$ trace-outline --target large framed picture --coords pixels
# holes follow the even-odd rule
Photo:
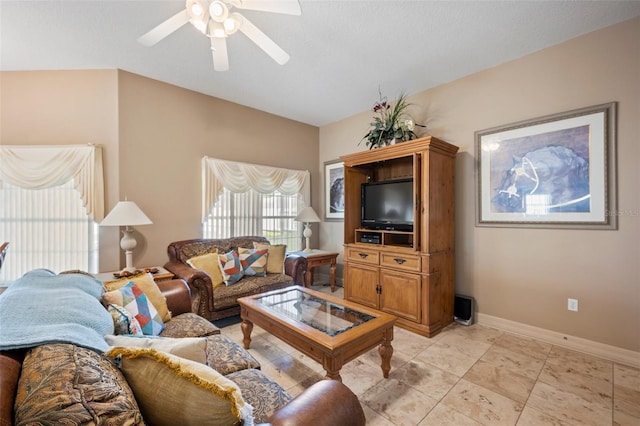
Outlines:
[[[343,162],[336,160],[324,162],[324,203],[325,221],[344,221],[344,209],[345,205],[344,198],[344,171]]]
[[[476,146],[477,226],[598,229],[617,229],[616,212],[616,103],[612,102],[475,132]]]

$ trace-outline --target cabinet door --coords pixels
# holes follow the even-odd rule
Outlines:
[[[380,280],[382,288],[382,292],[380,298],[380,310],[416,322],[421,322],[421,276],[418,274],[414,274],[385,269],[380,269]]]
[[[345,299],[370,307],[378,309],[378,296],[376,289],[379,283],[379,278],[378,267],[356,264],[349,262],[345,264],[345,270],[344,274],[345,278],[344,287]]]

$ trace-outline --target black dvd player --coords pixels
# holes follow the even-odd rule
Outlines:
[[[381,234],[375,233],[362,233],[360,237],[360,242],[374,244],[381,244]]]

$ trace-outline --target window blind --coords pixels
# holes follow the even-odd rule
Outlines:
[[[18,278],[26,272],[36,268],[46,268],[56,272],[73,269],[97,272],[98,254],[98,226],[87,214],[79,192],[75,190],[73,180],[63,185],[39,190],[24,189],[5,182],[0,190],[0,241],[10,241],[10,247],[0,274],[0,282],[9,282]]]

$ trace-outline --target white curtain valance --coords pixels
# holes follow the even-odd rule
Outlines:
[[[23,145],[25,146],[0,146],[0,187],[4,181],[16,186],[27,189],[43,189],[62,185],[72,180],[81,197],[88,214],[98,223],[104,218],[104,189],[102,159],[102,148],[90,145],[36,146]]]
[[[205,156],[202,161],[203,214],[201,219],[205,220],[224,188],[236,193],[242,193],[252,189],[260,193],[267,194],[278,190],[286,195],[301,194],[305,204],[309,206],[310,194],[309,171],[293,170],[210,158]]]

